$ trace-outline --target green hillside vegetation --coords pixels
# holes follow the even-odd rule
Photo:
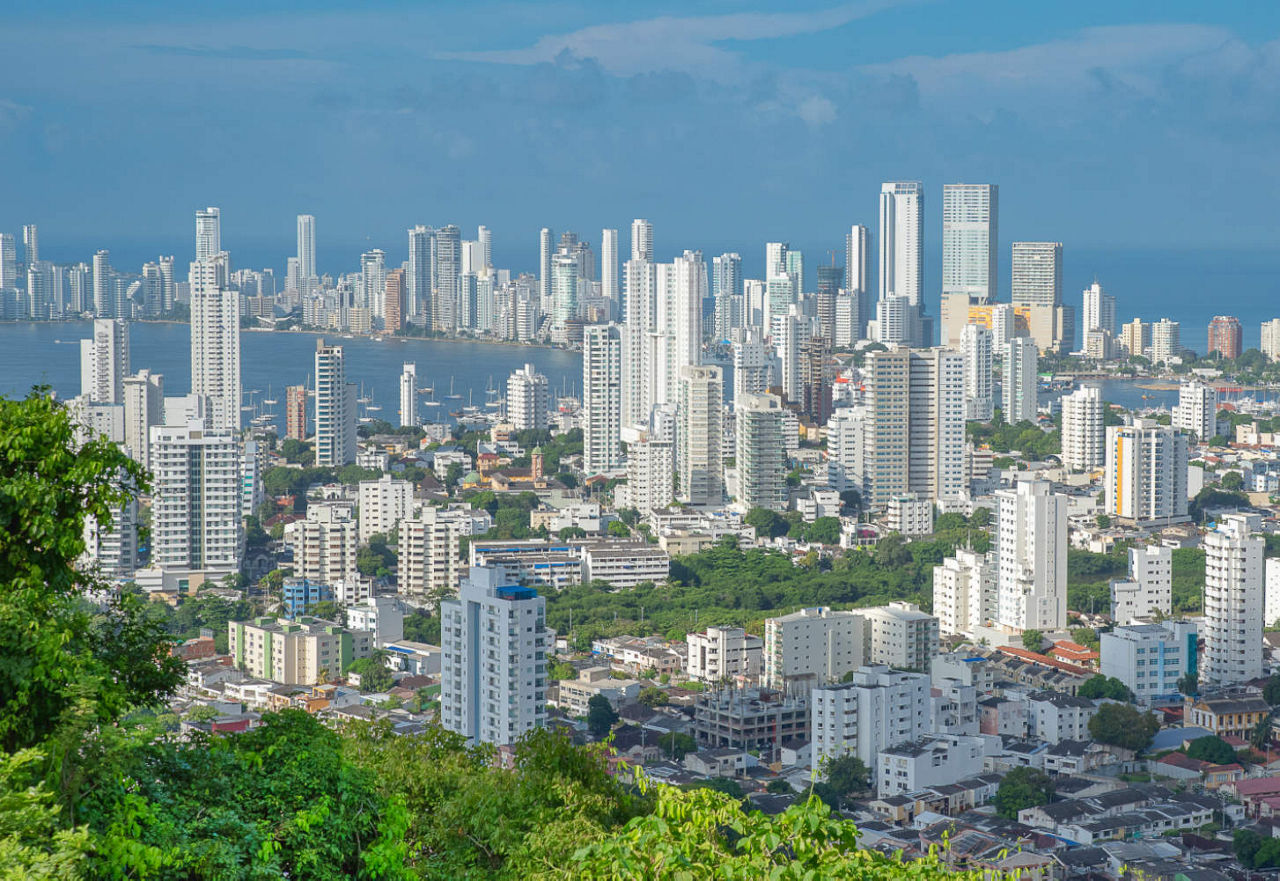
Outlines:
[[[1110,553],[1102,554],[1076,549],[1068,549],[1068,608],[1076,611],[1105,613],[1110,611],[1110,580],[1128,576],[1128,543],[1117,543]],[[1181,548],[1173,550],[1172,559],[1173,580],[1172,589],[1173,613],[1195,613],[1201,610],[1204,579],[1205,555],[1201,548]]]

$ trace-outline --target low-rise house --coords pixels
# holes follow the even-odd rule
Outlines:
[[[1186,699],[1184,719],[1187,725],[1203,727],[1219,737],[1232,736],[1247,739],[1260,721],[1269,717],[1271,708],[1261,696],[1241,696],[1237,697]]]
[[[683,765],[691,772],[706,777],[731,777],[742,776],[751,768],[758,766],[759,762],[757,758],[744,750],[729,748],[703,749],[684,756]]]
[[[554,688],[554,695],[549,697],[552,704],[575,716],[586,716],[589,710],[589,700],[598,695],[604,697],[615,710],[625,701],[634,699],[640,692],[640,684],[637,680],[611,678],[609,667],[589,667],[580,671],[577,679],[560,681]]]
[[[1051,775],[1065,775],[1070,776],[1093,771],[1113,761],[1113,756],[1106,746],[1091,741],[1063,740],[1050,746],[1044,753],[1044,770]]]
[[[1028,696],[1027,701],[1028,734],[1050,743],[1057,743],[1063,740],[1089,740],[1088,724],[1098,710],[1092,700],[1055,692],[1039,692]]]

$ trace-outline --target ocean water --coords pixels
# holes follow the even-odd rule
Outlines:
[[[553,393],[581,394],[581,359],[578,353],[555,349],[459,341],[403,340],[376,342],[367,338],[344,339],[333,334],[324,339],[343,346],[348,380],[357,383],[380,409],[368,413],[398,425],[399,379],[404,361],[415,362],[420,387],[432,386],[435,394],[419,396],[422,402],[432,398],[441,406],[422,408],[423,418],[448,421],[447,413],[470,402],[480,408],[491,398],[485,391],[492,386],[504,393],[507,376],[527,362],[549,378]],[[80,393],[79,341],[91,336],[91,322],[0,324],[0,396],[23,396],[33,385],[48,385],[63,399]],[[280,402],[273,408],[283,429],[285,386],[306,383],[313,387],[314,353],[319,335],[296,332],[242,332],[241,337],[242,384],[247,401],[257,402],[269,396]],[[130,325],[131,371],[147,368],[164,375],[166,395],[184,395],[190,391],[190,336],[187,324],[134,322]]]

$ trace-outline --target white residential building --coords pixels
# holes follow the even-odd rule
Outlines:
[[[413,485],[409,480],[393,479],[390,474],[384,473],[380,479],[360,482],[358,488],[358,508],[359,538],[361,543],[367,543],[372,535],[379,534],[390,535],[399,521],[410,513],[413,500]]]
[[[943,635],[972,634],[976,628],[987,626],[996,617],[998,608],[997,567],[991,557],[966,549],[957,549],[954,556],[947,558],[933,570],[933,610],[938,619],[939,633]]]
[[[421,424],[417,397],[418,387],[415,362],[404,362],[402,370],[399,389],[400,394],[399,417],[401,426],[416,427]]]
[[[239,309],[240,293],[228,286],[228,256],[223,252],[191,263],[190,304],[191,392],[207,399],[211,428],[238,431],[241,425],[241,394]]]
[[[760,637],[748,634],[742,628],[726,627],[712,627],[703,632],[687,634],[688,657],[686,671],[692,679],[712,684],[739,678],[756,679],[762,673],[763,642]]]
[[[474,567],[463,581],[457,598],[441,602],[442,634],[441,695],[441,725],[447,730],[458,732],[473,742],[501,745],[511,744],[527,732],[546,725],[546,656],[548,636],[545,623],[545,600],[532,588],[504,584],[502,571]]]
[[[436,597],[452,592],[458,585],[465,570],[460,554],[460,538],[481,535],[492,527],[492,520],[487,512],[458,507],[442,508],[425,506],[400,521],[397,552],[398,592],[402,595],[420,599]]]
[[[331,504],[313,503],[308,506],[306,519],[285,525],[285,539],[294,552],[294,576],[322,585],[332,585],[341,580],[355,579],[359,577],[356,561],[358,543],[358,523],[353,518],[351,504]]]
[[[583,433],[583,469],[589,475],[616,471],[622,460],[620,438],[622,423],[622,329],[616,324],[587,326],[583,334],[583,392],[581,418]],[[613,281],[616,287],[616,264]]]
[[[652,411],[647,427],[623,428],[622,439],[627,445],[627,483],[625,487],[625,504],[644,513],[668,506],[675,500],[675,473],[676,469],[675,448],[676,416],[673,407],[659,407]]]
[[[1098,711],[1094,701],[1060,692],[1047,691],[1029,695],[1026,700],[1027,710],[1028,736],[1054,744],[1065,740],[1086,741],[1091,739],[1088,729],[1088,723]]]
[[[315,360],[315,463],[321,467],[339,467],[353,462],[357,451],[357,418],[356,385],[346,381],[345,360],[342,346],[327,346],[322,338],[317,340]]]
[[[1178,430],[1156,424],[1153,420],[1135,419],[1132,425],[1107,427],[1106,432],[1105,461],[1105,513],[1128,523],[1174,522],[1188,519],[1188,438]]]
[[[1280,317],[1262,322],[1260,333],[1260,349],[1270,360],[1280,360]]]
[[[347,628],[352,631],[372,632],[374,636],[373,644],[375,648],[381,648],[404,639],[403,626],[404,614],[400,600],[395,597],[381,596],[371,596],[346,604],[345,609]]]
[[[1081,329],[1085,334],[1094,330],[1100,330],[1114,337],[1118,334],[1115,297],[1105,293],[1100,283],[1096,281],[1082,292],[1082,316]]]
[[[522,368],[517,370],[509,377],[507,385],[507,420],[515,430],[545,430],[548,426],[549,404],[549,383],[547,377],[538,373],[532,364],[527,364]]]
[[[829,419],[826,427],[827,445],[827,486],[838,492],[853,490],[862,493],[863,451],[867,414],[864,406],[836,407]]]
[[[164,391],[163,376],[144,369],[133,375],[126,377],[123,382],[123,432],[125,449],[131,457],[145,468],[150,469],[150,428],[164,424]]]
[[[1062,421],[1061,440],[1063,466],[1076,471],[1090,471],[1103,467],[1105,458],[1104,451],[1105,437],[1103,403],[1100,390],[1097,386],[1085,386],[1062,398]]]
[[[251,676],[287,685],[316,685],[341,674],[352,661],[369,656],[374,645],[371,632],[348,630],[332,622],[314,618],[305,618],[298,622],[265,617],[248,622],[228,622],[229,652],[238,666]]]
[[[937,618],[920,610],[917,605],[903,601],[894,601],[885,606],[859,609],[867,624],[866,655],[868,664],[889,666],[894,668],[928,671],[939,646],[939,627]]]
[[[950,294],[959,293],[983,303],[996,299],[998,275],[998,186],[991,184],[946,184],[943,189],[943,242],[942,295],[944,299]]]
[[[1206,556],[1203,633],[1205,648],[1200,680],[1203,684],[1225,686],[1260,678],[1262,674],[1262,632],[1264,624],[1264,540],[1258,533],[1261,519],[1256,515],[1229,514],[1222,518],[1216,529],[1206,534],[1204,541]]]
[[[92,337],[80,341],[81,392],[90,402],[116,404],[123,402],[124,381],[130,370],[130,336],[128,323],[120,319],[100,318],[94,321],[92,327]]]
[[[232,431],[207,429],[205,421],[193,421],[184,425],[153,426],[150,436],[152,480],[152,538],[151,563],[155,567],[204,573],[206,577],[219,578],[239,571],[244,544],[241,514],[241,449]]]
[[[1111,581],[1112,602],[1111,617],[1118,625],[1129,625],[1158,615],[1169,616],[1172,612],[1172,549],[1154,544],[1129,549],[1129,577]]]
[[[701,506],[721,506],[724,497],[723,460],[721,445],[723,414],[723,375],[719,366],[684,366],[680,372],[680,396],[677,414],[677,466],[679,475],[678,498],[684,503]]]
[[[781,398],[771,394],[745,394],[735,402],[736,462],[738,481],[737,503],[744,511],[759,507],[777,511],[785,510],[786,504],[785,465],[786,454],[783,443]]]
[[[1038,351],[1036,341],[1029,337],[1014,337],[1008,343],[1004,354],[1002,380],[1002,400],[1004,420],[1010,424],[1036,420],[1038,408]]]
[[[905,296],[911,305],[917,307],[921,306],[923,219],[923,185],[919,182],[889,182],[882,185],[879,206],[879,300],[885,300],[891,296]]]
[[[990,329],[978,324],[966,324],[961,331],[960,346],[964,361],[964,394],[967,420],[990,422],[994,416],[993,335]]]
[[[847,673],[865,665],[866,620],[859,611],[839,611],[824,607],[814,607],[766,620],[764,643],[764,679],[766,687],[783,690],[803,690],[838,680]]]
[[[1265,565],[1264,612],[1264,621],[1267,626],[1274,626],[1280,618],[1280,558],[1266,558]]]
[[[927,734],[931,725],[930,706],[930,678],[928,674],[894,671],[884,666],[867,666],[853,672],[851,681],[815,687],[810,693],[812,764],[814,770],[822,772],[827,761],[849,754],[856,756],[868,767],[874,767],[877,754],[882,750],[915,740]]]
[[[1066,626],[1067,572],[1067,497],[1051,492],[1049,482],[1041,480],[1018,481],[1017,488],[997,491],[996,551],[998,562],[998,594],[997,619],[1000,624],[1016,630],[1055,630]]]
[[[1200,382],[1189,382],[1182,385],[1179,395],[1179,403],[1173,408],[1172,419],[1172,427],[1193,434],[1197,440],[1204,442],[1216,435],[1216,424],[1219,396],[1216,388]]]
[[[1140,704],[1147,704],[1157,700],[1180,701],[1178,681],[1188,673],[1197,670],[1197,627],[1193,621],[1170,621],[1119,626],[1101,635],[1100,652],[1100,674],[1120,680],[1133,692]]]
[[[1157,364],[1171,364],[1174,358],[1180,356],[1182,349],[1180,341],[1180,324],[1167,318],[1163,318],[1152,325],[1152,351],[1151,360]]]
[[[982,774],[989,740],[981,735],[933,734],[916,741],[888,748],[878,753],[876,766],[872,768],[873,780],[878,796],[882,799],[931,787],[946,786]]]
[[[934,504],[932,500],[921,497],[919,493],[910,492],[895,494],[889,498],[885,519],[886,529],[907,536],[919,536],[931,534],[933,530],[933,516]]]

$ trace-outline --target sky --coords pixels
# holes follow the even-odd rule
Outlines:
[[[0,231],[37,221],[44,252],[59,260],[58,247],[190,240],[196,206],[222,207],[224,245],[291,242],[297,212],[317,215],[321,269],[347,272],[362,246],[402,253],[408,225],[491,226],[497,262],[532,270],[539,228],[575,229],[597,242],[601,226],[626,229],[632,216],[651,219],[660,260],[689,247],[761,250],[766,240],[837,243],[851,223],[875,224],[879,182],[904,178],[926,182],[926,247],[939,245],[941,186],[951,181],[999,183],[1001,239],[1059,240],[1077,248],[1273,249],[1280,182],[1280,3],[958,0],[871,0],[773,3],[609,2],[231,2],[198,4],[16,0],[6,11],[0,67]]]

